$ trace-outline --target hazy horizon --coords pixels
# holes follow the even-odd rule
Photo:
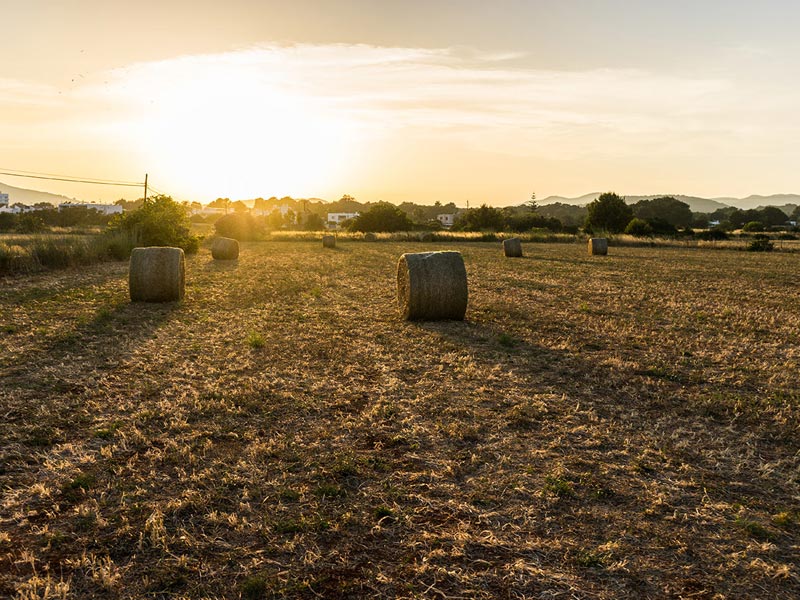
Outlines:
[[[800,6],[774,1],[755,6],[745,2],[670,3],[642,2],[632,6],[617,1],[555,2],[408,2],[391,6],[362,1],[293,3],[233,1],[225,4],[174,2],[167,7],[148,1],[132,6],[112,6],[96,0],[80,0],[67,7],[41,1],[6,7],[5,55],[0,74],[0,168],[130,181],[150,175],[152,187],[178,198],[207,202],[217,197],[250,198],[267,195],[336,199],[347,193],[362,201],[511,205],[536,195],[574,197],[604,189],[632,196],[662,191],[714,199],[788,193],[800,189],[796,173],[799,88],[788,76],[800,60],[793,28]],[[135,197],[129,189],[13,179],[10,184],[93,201]]]

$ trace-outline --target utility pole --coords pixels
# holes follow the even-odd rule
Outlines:
[[[148,176],[147,172],[145,176],[144,187],[144,201],[148,200],[147,199],[148,178]]]

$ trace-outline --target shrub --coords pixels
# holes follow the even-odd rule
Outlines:
[[[0,213],[0,231],[12,231],[16,230],[17,224],[18,219],[16,214],[12,213]]]
[[[555,232],[560,232],[563,227],[561,221],[554,217],[547,217],[531,212],[508,215],[505,219],[505,225],[504,229],[508,231],[520,233],[534,229],[545,229]]]
[[[29,213],[24,213],[19,215],[17,220],[16,231],[20,233],[39,233],[48,230],[48,228],[41,217],[35,214]]]
[[[633,218],[625,228],[624,233],[639,237],[643,237],[652,235],[653,229],[647,221],[639,218]]]
[[[664,236],[674,236],[678,234],[677,228],[671,223],[662,218],[657,217],[647,220],[654,234]]]
[[[257,239],[263,235],[264,231],[264,227],[262,223],[250,214],[240,213],[232,213],[219,218],[214,225],[216,231],[219,236],[232,238],[241,241],[247,241]]]
[[[698,232],[696,236],[698,240],[709,241],[720,241],[729,239],[729,235],[724,231],[720,229],[710,229],[712,230]]]
[[[755,235],[748,245],[747,248],[748,251],[759,252],[771,252],[774,248],[774,244],[770,240],[768,236],[764,234]]]
[[[199,237],[190,234],[189,224],[186,208],[175,202],[170,196],[159,195],[146,200],[140,209],[114,216],[107,231],[108,235],[125,234],[135,239],[141,246],[170,246],[182,248],[186,253],[196,253],[199,248]]]
[[[315,213],[310,213],[304,220],[302,224],[302,229],[308,231],[319,231],[325,229],[325,222],[323,218],[319,215]]]
[[[743,231],[750,232],[764,232],[765,228],[764,224],[759,221],[750,221],[742,227]]]

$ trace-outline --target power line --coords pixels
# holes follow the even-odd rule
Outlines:
[[[16,177],[50,180],[90,184],[131,187],[142,187],[144,183],[138,182],[118,181],[87,178],[81,178],[77,177],[15,170],[11,169],[0,170],[0,175],[4,175]]]

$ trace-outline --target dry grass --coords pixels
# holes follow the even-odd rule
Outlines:
[[[187,296],[179,305],[132,305],[127,301],[126,263],[112,263],[4,281],[0,294],[0,597],[193,598],[348,597],[423,598],[795,598],[800,596],[800,467],[798,373],[800,310],[796,255],[621,247],[603,261],[586,255],[585,244],[527,245],[522,260],[505,261],[498,244],[432,243],[423,249],[461,250],[471,282],[466,322],[410,323],[397,319],[394,280],[397,257],[420,246],[394,242],[360,244],[342,239],[336,251],[324,251],[317,240],[243,245],[238,264],[215,264],[208,253],[187,258]]]

